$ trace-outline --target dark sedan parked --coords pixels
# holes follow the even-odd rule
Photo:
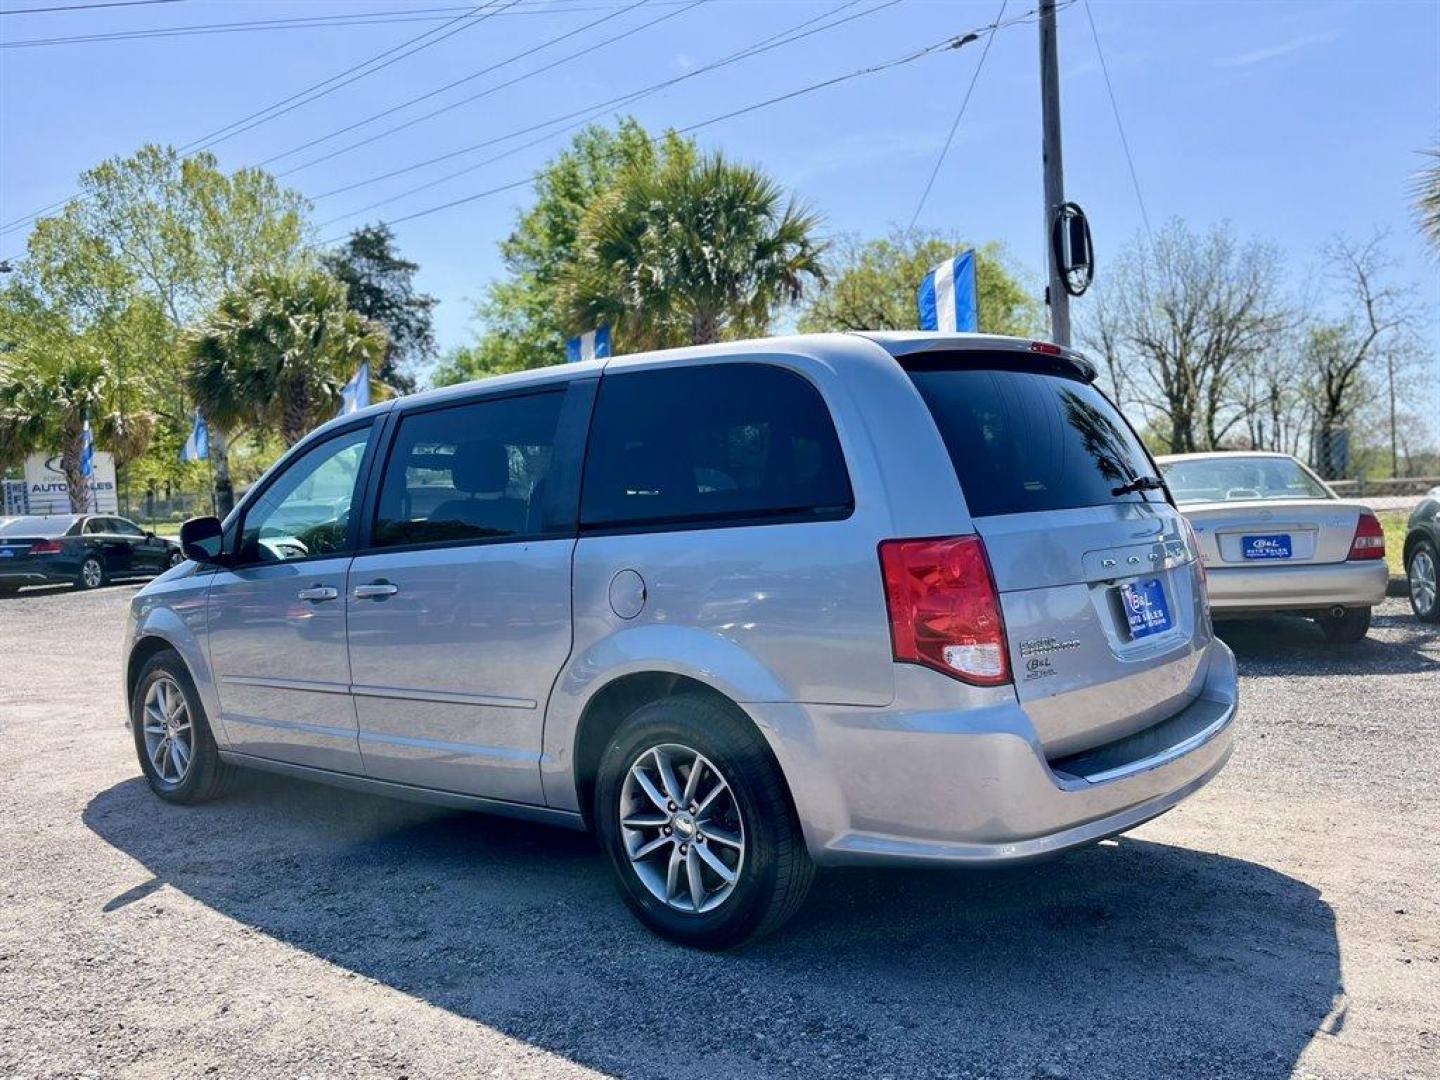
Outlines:
[[[1440,584],[1437,580],[1437,569],[1440,565],[1440,486],[1431,490],[1409,517],[1403,551],[1410,601],[1414,612],[1419,619],[1428,622],[1440,622]]]
[[[109,515],[60,515],[0,518],[0,593],[11,593],[25,585],[71,583],[80,589],[93,589],[114,578],[156,575],[185,560],[178,543],[152,534],[126,518]]]

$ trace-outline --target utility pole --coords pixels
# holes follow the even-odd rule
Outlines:
[[[1052,239],[1057,213],[1065,201],[1064,197],[1059,85],[1058,48],[1054,0],[1038,0],[1043,143],[1044,217],[1043,232],[1048,272],[1047,300],[1050,312],[1052,341],[1068,348],[1071,343],[1069,297]]]

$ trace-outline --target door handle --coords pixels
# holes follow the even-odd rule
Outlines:
[[[352,594],[355,599],[382,599],[396,594],[399,590],[397,585],[382,581],[355,587]]]
[[[297,595],[299,599],[307,601],[322,601],[336,599],[339,594],[337,589],[333,587],[317,586],[300,590]]]

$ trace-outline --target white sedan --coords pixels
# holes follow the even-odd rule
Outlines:
[[[1294,614],[1314,618],[1329,641],[1358,642],[1368,633],[1372,607],[1384,598],[1388,580],[1383,531],[1377,517],[1363,504],[1341,500],[1321,479],[1295,458],[1279,453],[1221,452],[1164,456],[1156,460],[1178,506],[1194,528],[1207,574],[1210,601],[1215,617],[1276,613]]]

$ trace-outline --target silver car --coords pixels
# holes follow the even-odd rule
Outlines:
[[[1207,572],[1210,603],[1216,617],[1280,613],[1312,617],[1329,641],[1355,643],[1367,635],[1373,606],[1383,601],[1388,583],[1383,528],[1371,509],[1359,503],[1340,500],[1320,478],[1295,458],[1282,453],[1218,452],[1159,457],[1158,462],[1173,496],[1197,534]]]
[[[325,425],[286,453],[226,520],[189,521],[182,537],[192,561],[141,590],[132,606],[124,683],[140,765],[158,797],[183,804],[216,795],[239,766],[595,831],[630,908],[654,930],[685,943],[722,948],[777,927],[799,907],[817,865],[899,863],[981,867],[1043,857],[1130,829],[1168,810],[1213,778],[1229,756],[1237,700],[1234,657],[1212,634],[1193,538],[1130,426],[1096,387],[1090,363],[1048,344],[993,337],[910,333],[815,336],[744,342],[544,368],[391,401]]]

